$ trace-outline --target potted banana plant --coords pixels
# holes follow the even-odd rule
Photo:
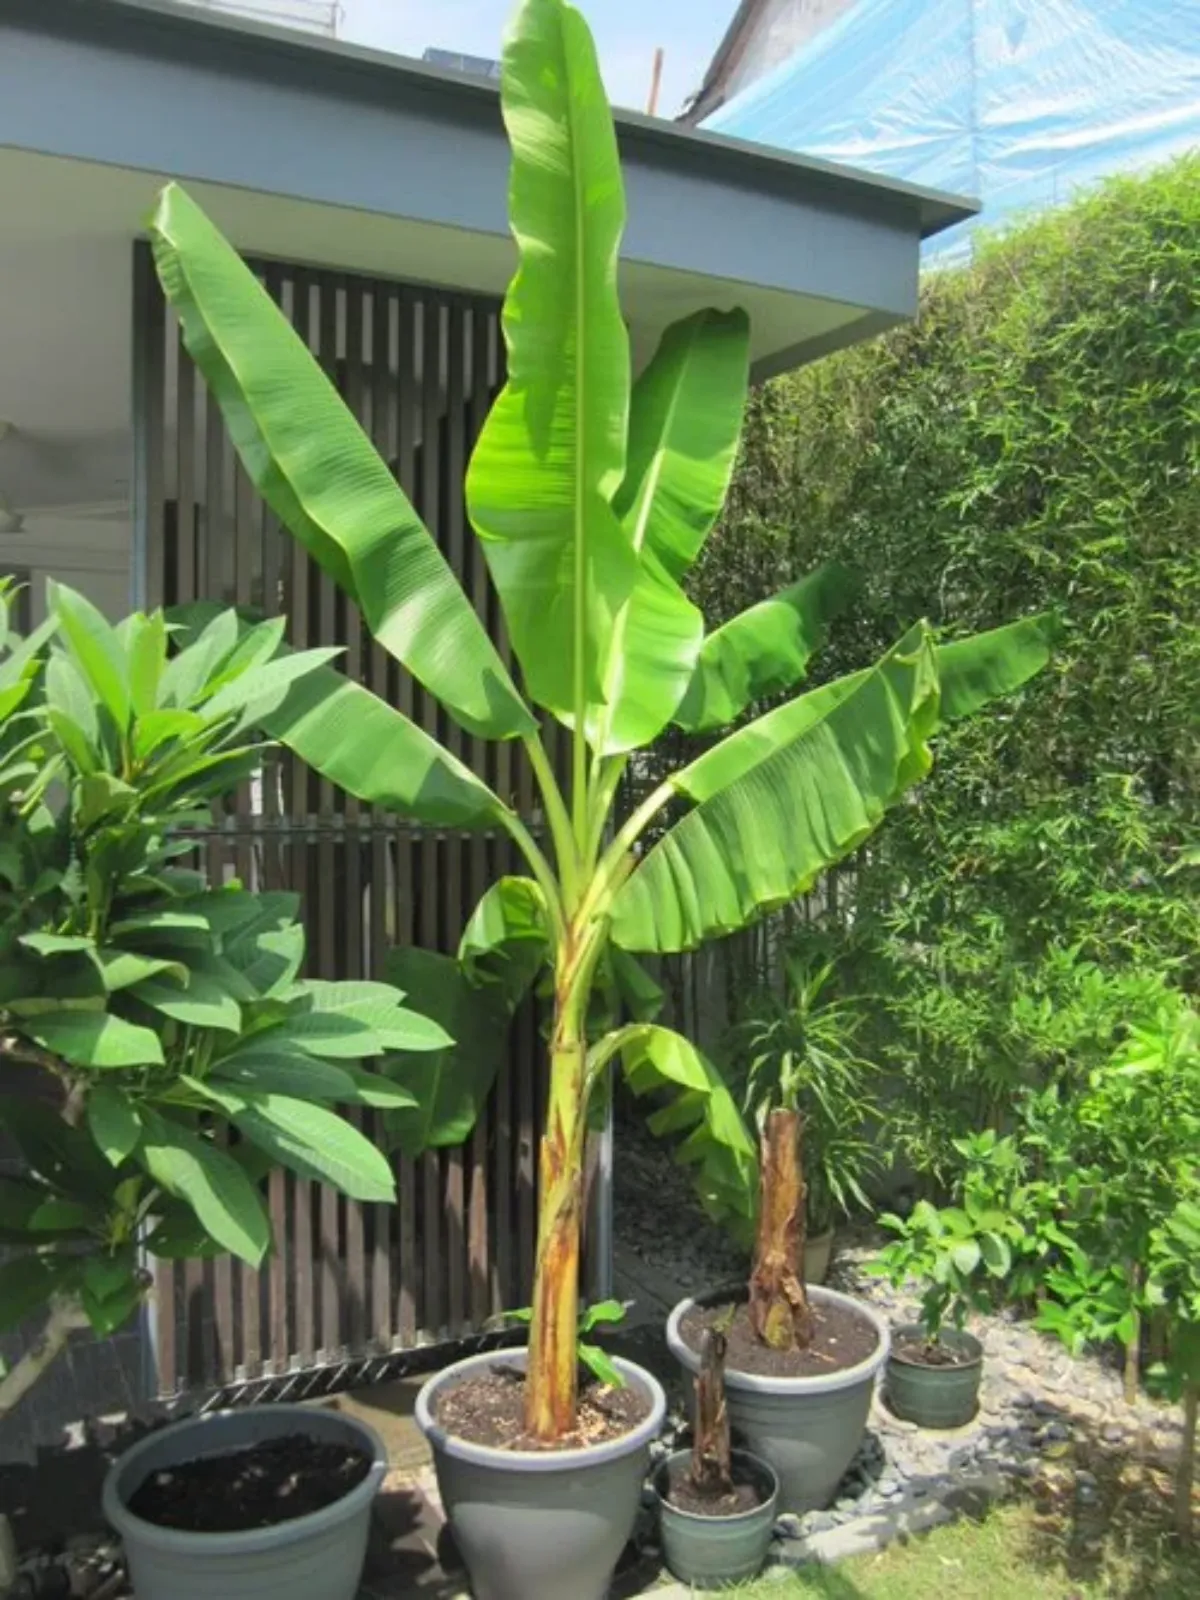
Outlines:
[[[773,1535],[778,1499],[778,1481],[771,1466],[748,1452],[733,1449],[724,1380],[725,1336],[719,1329],[705,1329],[696,1381],[692,1448],[673,1452],[656,1470],[654,1483],[664,1555],[671,1572],[684,1583],[706,1588],[742,1582],[755,1576],[764,1563]]]
[[[519,264],[504,306],[508,377],[471,456],[465,496],[523,678],[519,690],[477,612],[392,475],[305,347],[232,248],[177,185],[164,190],[149,227],[159,276],[252,480],[285,525],[342,588],[377,641],[472,735],[520,744],[539,790],[544,835],[400,710],[326,667],[304,678],[264,720],[270,734],[355,796],[433,825],[504,832],[528,865],[490,888],[465,929],[458,958],[400,951],[393,971],[458,1042],[439,1059],[432,1095],[424,1065],[393,1067],[421,1104],[395,1113],[392,1136],[407,1150],[462,1141],[493,1080],[496,1038],[522,993],[545,971],[552,1000],[529,1348],[457,1363],[425,1386],[417,1416],[434,1449],[442,1496],[479,1600],[560,1600],[566,1571],[580,1600],[600,1600],[632,1523],[665,1400],[656,1379],[630,1362],[615,1362],[621,1386],[580,1375],[577,1340],[586,1112],[614,1069],[654,1102],[653,1127],[676,1141],[713,1213],[753,1217],[757,1152],[721,1073],[688,1039],[641,1016],[637,954],[689,950],[787,900],[860,842],[931,765],[929,741],[942,717],[1017,687],[1047,659],[1041,624],[1031,620],[947,648],[919,622],[876,665],[797,697],[702,748],[625,816],[616,801],[629,761],[670,726],[710,736],[762,699],[794,689],[843,590],[838,573],[823,569],[710,633],[683,583],[721,509],[736,455],[748,382],[748,318],[739,308],[702,310],[671,326],[635,383],[616,281],[626,202],[614,128],[587,23],[565,0],[523,0],[503,47],[502,102],[513,154],[509,200]],[[570,759],[551,762],[538,713],[569,729]],[[594,1019],[622,1004],[632,1019],[598,1033]]]

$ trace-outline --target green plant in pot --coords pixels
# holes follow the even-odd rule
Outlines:
[[[0,1127],[17,1151],[18,1170],[0,1179],[0,1332],[40,1317],[41,1326],[0,1381],[0,1424],[34,1387],[79,1329],[104,1337],[125,1325],[153,1290],[152,1262],[230,1255],[257,1269],[272,1245],[263,1181],[274,1168],[327,1182],[360,1202],[393,1203],[396,1193],[389,1161],[343,1114],[342,1107],[402,1110],[414,1097],[369,1065],[392,1050],[435,1053],[450,1042],[438,1024],[407,1009],[391,985],[305,981],[300,975],[306,945],[294,895],[250,893],[234,882],[215,889],[187,863],[219,800],[260,769],[265,747],[254,731],[257,714],[329,657],[325,650],[274,661],[282,624],[242,632],[233,613],[218,616],[194,643],[171,654],[163,615],[135,615],[114,628],[79,594],[55,588],[46,625],[28,640],[0,639]],[[369,1431],[339,1420],[332,1433],[361,1463],[360,1480],[310,1537],[302,1517],[275,1532],[290,1549],[276,1578],[256,1572],[255,1593],[296,1595],[294,1559],[325,1573],[324,1600],[354,1595],[384,1458]],[[140,1600],[189,1592],[127,1507],[151,1464],[135,1453],[106,1489],[106,1513],[123,1534]],[[182,1479],[188,1457],[213,1450],[227,1424],[216,1418],[156,1436]],[[309,1428],[266,1408],[238,1419],[258,1440]],[[183,1552],[185,1573],[214,1558],[230,1583],[251,1582],[225,1547]]]
[[[652,1125],[677,1142],[714,1214],[752,1215],[756,1151],[720,1073],[685,1037],[638,1017],[638,954],[687,950],[789,899],[869,834],[891,804],[927,773],[938,722],[1017,687],[1047,659],[1042,626],[1032,620],[945,647],[919,622],[875,665],[782,704],[723,738],[710,738],[761,698],[796,686],[843,585],[825,570],[708,635],[682,584],[721,508],[736,452],[747,388],[748,322],[741,310],[703,310],[672,326],[635,384],[616,282],[625,201],[615,135],[587,24],[564,0],[524,0],[503,48],[502,105],[514,153],[509,202],[520,262],[504,307],[508,378],[471,456],[465,495],[524,682],[518,687],[427,530],[309,352],[229,245],[176,186],[163,193],[150,229],[160,279],[254,482],[285,524],[356,605],[375,639],[472,735],[519,744],[538,787],[544,835],[398,709],[329,671],[305,680],[267,721],[269,732],[351,793],[429,824],[505,832],[521,851],[529,872],[498,881],[469,921],[457,961],[420,951],[396,960],[456,1036],[479,1041],[440,1060],[435,1093],[393,1127],[409,1149],[461,1141],[493,1080],[496,1036],[520,996],[545,972],[552,1001],[529,1351],[458,1365],[428,1387],[417,1413],[434,1446],[444,1499],[480,1600],[556,1600],[568,1567],[581,1596],[601,1595],[630,1527],[664,1397],[651,1375],[619,1362],[625,1392],[580,1383],[576,1332],[587,1110],[617,1067],[638,1095],[665,1093]],[[615,804],[629,761],[671,724],[707,738],[695,757],[622,817]],[[544,741],[539,712],[569,729],[569,758],[557,768]],[[602,1030],[596,1018],[632,1001],[634,1021]]]
[[[654,1476],[663,1551],[670,1571],[682,1581],[705,1589],[744,1581],[756,1575],[765,1560],[772,1539],[778,1499],[778,1481],[771,1466],[748,1452],[732,1449],[724,1375],[725,1335],[717,1328],[707,1328],[702,1341],[699,1368],[694,1384],[693,1440],[691,1448],[674,1452],[661,1463]]]
[[[1010,1154],[1011,1140],[998,1140],[990,1131],[962,1144],[968,1163],[960,1205],[937,1208],[925,1200],[918,1201],[906,1219],[888,1213],[880,1221],[898,1235],[868,1268],[901,1289],[915,1280],[920,1284],[920,1321],[895,1328],[886,1370],[885,1396],[892,1412],[926,1427],[947,1428],[964,1425],[975,1413],[982,1373],[983,1347],[964,1327],[970,1312],[990,1310],[1013,1267],[1014,1247],[1023,1237],[1022,1223],[1013,1213],[994,1206],[990,1178],[980,1170]]]
[[[882,1116],[874,1090],[875,1066],[860,1053],[861,1011],[852,1000],[835,993],[835,962],[813,960],[798,949],[783,956],[783,994],[764,984],[749,1001],[746,1018],[732,1031],[729,1045],[736,1075],[742,1079],[742,1111],[761,1133],[774,1109],[783,1109],[798,1116],[797,1147],[800,1151],[804,1205],[796,1248],[805,1282],[823,1283],[832,1248],[835,1223],[855,1209],[871,1210],[865,1184],[882,1166],[878,1143],[870,1133]]]

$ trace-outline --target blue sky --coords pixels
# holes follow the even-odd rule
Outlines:
[[[583,0],[582,6],[596,35],[610,97],[618,103],[644,109],[649,89],[655,46],[662,45],[666,51],[660,114],[672,115],[699,85],[705,69],[736,8],[736,0]],[[350,40],[419,57],[428,45],[496,57],[513,0],[341,0],[344,14],[343,36]]]

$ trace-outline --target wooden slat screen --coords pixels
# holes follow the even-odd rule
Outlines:
[[[529,1304],[535,1216],[535,1123],[540,1054],[536,1017],[527,1010],[515,1024],[508,1062],[474,1135],[463,1148],[396,1163],[399,1203],[395,1208],[354,1204],[317,1185],[277,1173],[268,1191],[278,1248],[260,1274],[226,1260],[165,1269],[159,1285],[157,1355],[161,1393],[237,1382],[459,1336],[502,1308]],[[144,572],[148,604],[214,599],[287,615],[292,645],[339,644],[347,649],[343,666],[437,735],[520,808],[536,831],[532,779],[519,749],[473,740],[451,723],[430,696],[373,643],[352,606],[271,515],[244,474],[139,245],[137,298]],[[495,595],[465,516],[461,487],[468,454],[503,375],[497,304],[422,287],[264,261],[253,265],[270,293],[309,345],[418,507],[489,627],[499,627]],[[452,952],[471,909],[498,873],[521,869],[506,837],[419,829],[347,798],[288,757],[274,757],[261,782],[241,793],[202,843],[201,857],[215,882],[235,876],[251,887],[299,890],[308,934],[308,972],[325,977],[381,976],[388,946],[412,942]]]

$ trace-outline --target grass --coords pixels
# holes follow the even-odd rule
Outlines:
[[[910,1542],[827,1569],[798,1572],[786,1577],[777,1573],[736,1591],[737,1600],[908,1600],[1196,1600],[1200,1595],[1200,1548],[1181,1550],[1165,1529],[1159,1506],[1151,1508],[1135,1493],[1114,1516],[1104,1507],[1089,1526],[1053,1507],[1025,1501],[998,1506],[978,1520],[961,1520]]]

